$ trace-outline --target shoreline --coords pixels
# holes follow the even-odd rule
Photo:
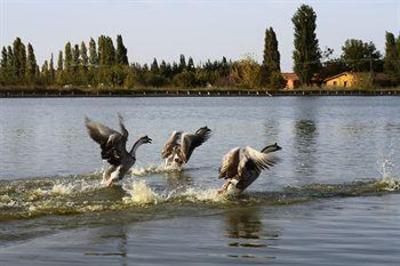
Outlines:
[[[63,98],[86,97],[260,97],[283,96],[400,96],[400,89],[378,89],[374,90],[358,89],[305,89],[283,90],[241,90],[235,89],[229,90],[222,89],[218,90],[214,89],[197,89],[183,90],[175,89],[171,90],[151,89],[137,89],[133,90],[123,89],[108,89],[92,91],[87,91],[79,89],[65,89],[61,90],[49,89],[0,89],[0,98]]]

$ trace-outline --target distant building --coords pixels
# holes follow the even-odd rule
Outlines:
[[[286,84],[285,89],[290,90],[292,90],[298,87],[299,85],[299,79],[296,73],[281,73],[283,77],[286,81]]]
[[[333,76],[329,77],[324,80],[324,84],[328,87],[345,87],[343,88],[350,87],[354,87],[357,83],[357,79],[360,79],[360,76],[354,73],[346,71]]]
[[[382,73],[374,73],[371,78],[371,73],[367,72],[354,72],[346,71],[333,76],[329,77],[324,80],[325,87],[340,87],[345,88],[364,87],[370,85],[376,85],[384,87],[387,86],[392,86],[392,81],[386,74]]]

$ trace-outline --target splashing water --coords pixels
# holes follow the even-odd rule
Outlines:
[[[151,174],[166,173],[173,172],[182,171],[182,168],[178,167],[174,165],[168,165],[162,164],[160,165],[152,166],[136,168],[132,168],[131,171],[131,175],[136,176],[145,176]]]
[[[380,184],[384,186],[387,191],[395,191],[400,189],[400,178],[396,177],[394,173],[395,165],[391,159],[391,155],[390,153],[389,157],[384,157],[382,161],[379,166],[380,166],[380,169],[378,170],[381,175],[382,179],[381,178]]]
[[[122,199],[125,204],[130,204],[132,203],[139,206],[151,204],[156,204],[161,200],[159,196],[148,186],[144,180],[140,180],[138,181],[134,181],[130,189],[124,188],[126,191],[130,196],[125,197]]]

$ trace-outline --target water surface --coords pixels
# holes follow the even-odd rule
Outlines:
[[[167,264],[172,265],[193,263],[205,265],[227,264],[326,265],[398,265],[400,219],[398,169],[400,141],[400,97],[279,97],[257,98],[234,97],[230,98],[114,98],[0,99],[0,265],[110,265]],[[102,164],[97,144],[87,136],[83,122],[85,116],[117,128],[117,111],[124,115],[132,144],[139,135],[148,134],[153,140],[153,144],[140,147],[137,164],[120,187],[104,188],[100,185]],[[266,172],[238,199],[226,199],[217,196],[216,191],[223,183],[216,177],[222,156],[234,147],[248,145],[258,149],[275,142],[284,148],[279,152],[282,162]],[[166,171],[159,156],[160,149],[173,130],[194,131],[205,124],[214,131],[212,138],[195,152],[184,172]]]

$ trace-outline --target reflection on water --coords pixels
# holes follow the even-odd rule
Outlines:
[[[225,212],[225,225],[224,234],[227,238],[228,241],[227,246],[230,248],[227,255],[228,257],[237,258],[258,259],[256,258],[269,259],[273,259],[275,256],[266,256],[265,252],[259,251],[275,244],[274,242],[279,239],[280,232],[276,230],[271,229],[269,225],[262,222],[263,218],[259,207],[251,207],[249,208],[241,208],[235,209]]]
[[[316,157],[317,149],[317,141],[318,133],[316,125],[314,121],[310,120],[300,120],[295,122],[295,141],[294,148],[298,156],[298,162],[296,172],[301,175],[311,177],[315,174],[315,166],[317,161]]]

